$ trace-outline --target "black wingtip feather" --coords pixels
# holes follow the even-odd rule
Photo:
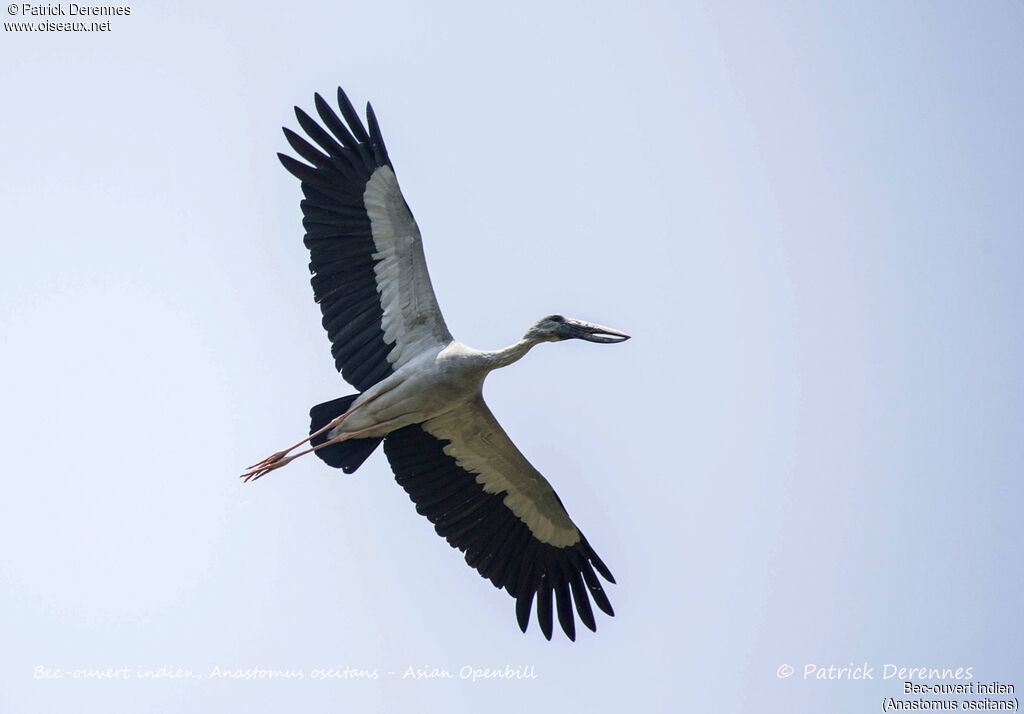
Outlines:
[[[552,609],[552,599],[553,591],[551,585],[550,579],[545,577],[537,592],[537,620],[546,639],[550,641],[552,637],[553,630]]]
[[[375,154],[375,158],[379,164],[384,164],[389,163],[387,153],[377,119],[370,103],[367,102],[366,109],[366,113],[371,143],[374,149]]]
[[[609,582],[613,584],[616,583],[615,579],[609,570],[596,554],[592,553],[590,555],[590,559],[597,571]]]
[[[307,182],[315,180],[315,169],[285,154],[279,153],[277,155],[284,168],[301,181]]]
[[[322,97],[318,92],[314,96],[314,102],[317,112],[325,124],[328,128],[346,148],[353,149],[356,147],[357,143],[355,139],[327,102]]]
[[[287,128],[283,128],[284,135],[290,146],[304,159],[314,166],[318,167],[323,166],[329,163],[329,158],[291,130]]]
[[[528,627],[535,593],[531,591],[516,600],[516,613],[518,624],[522,632],[525,633]]]
[[[575,641],[575,627],[569,587],[568,583],[560,579],[556,584],[554,589],[558,619],[563,630],[570,640]]]
[[[595,603],[601,610],[609,616],[614,616],[614,611],[604,591],[600,587],[597,589],[591,588],[590,593]]]
[[[578,562],[574,562],[582,576],[586,584],[587,590],[597,606],[604,612],[610,616],[614,616],[614,612],[608,599],[597,577],[588,561],[580,559]]]
[[[590,603],[587,591],[578,572],[573,571],[569,575],[573,599],[576,605],[577,612],[581,620],[588,629],[596,632],[596,621]]]
[[[339,85],[337,93],[338,104],[344,118],[352,132],[356,140],[361,143],[369,143],[369,138],[359,116],[342,88]]]
[[[321,147],[325,151],[333,155],[338,155],[343,153],[344,149],[337,141],[303,110],[296,106],[295,109],[295,115],[303,131]]]
[[[528,540],[526,548],[521,557],[519,570],[516,582],[516,592],[522,594],[533,591],[537,588],[534,583],[534,556],[540,542],[531,537]]]
[[[616,581],[608,568],[594,551],[587,540],[581,536],[583,549],[586,557],[593,565],[596,570],[609,582],[614,584]]]

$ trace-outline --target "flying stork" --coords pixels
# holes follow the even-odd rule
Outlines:
[[[297,122],[317,147],[285,127],[286,141],[308,164],[278,153],[283,166],[301,181],[304,241],[311,254],[312,287],[331,343],[336,368],[360,392],[312,407],[309,437],[251,466],[242,479],[256,479],[311,451],[331,466],[352,474],[381,443],[399,484],[450,545],[464,552],[467,563],[515,598],[518,624],[525,633],[535,598],[537,618],[545,638],[551,640],[553,606],[565,635],[575,640],[573,605],[583,625],[597,631],[590,600],[610,616],[614,613],[595,571],[612,584],[615,579],[569,516],[549,483],[516,448],[483,401],[482,386],[488,372],[519,360],[536,344],[575,338],[597,343],[617,343],[630,338],[622,332],[555,314],[539,319],[517,343],[497,351],[476,351],[454,339],[445,324],[428,275],[419,229],[401,192],[372,107],[366,104],[366,127],[339,86],[337,100],[344,123],[318,93],[314,101],[322,126],[296,106]],[[292,453],[308,441],[308,449]]]

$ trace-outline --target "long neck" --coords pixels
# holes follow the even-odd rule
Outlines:
[[[489,351],[482,353],[483,359],[488,371],[507,366],[519,360],[534,346],[540,342],[540,340],[524,337],[516,343],[500,350],[494,351]]]

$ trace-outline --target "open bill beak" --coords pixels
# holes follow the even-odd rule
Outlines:
[[[622,332],[606,327],[581,321],[573,320],[567,322],[571,333],[571,337],[597,343],[618,343],[630,339],[630,336]]]

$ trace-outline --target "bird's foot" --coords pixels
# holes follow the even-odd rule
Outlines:
[[[247,467],[246,466],[247,471],[272,464],[279,461],[295,448],[294,446],[289,449],[279,451],[256,463]]]
[[[248,468],[246,472],[239,476],[246,484],[251,480],[256,480],[270,472],[286,465],[299,456],[307,452],[303,452],[290,456],[285,456],[286,452],[279,452]]]

